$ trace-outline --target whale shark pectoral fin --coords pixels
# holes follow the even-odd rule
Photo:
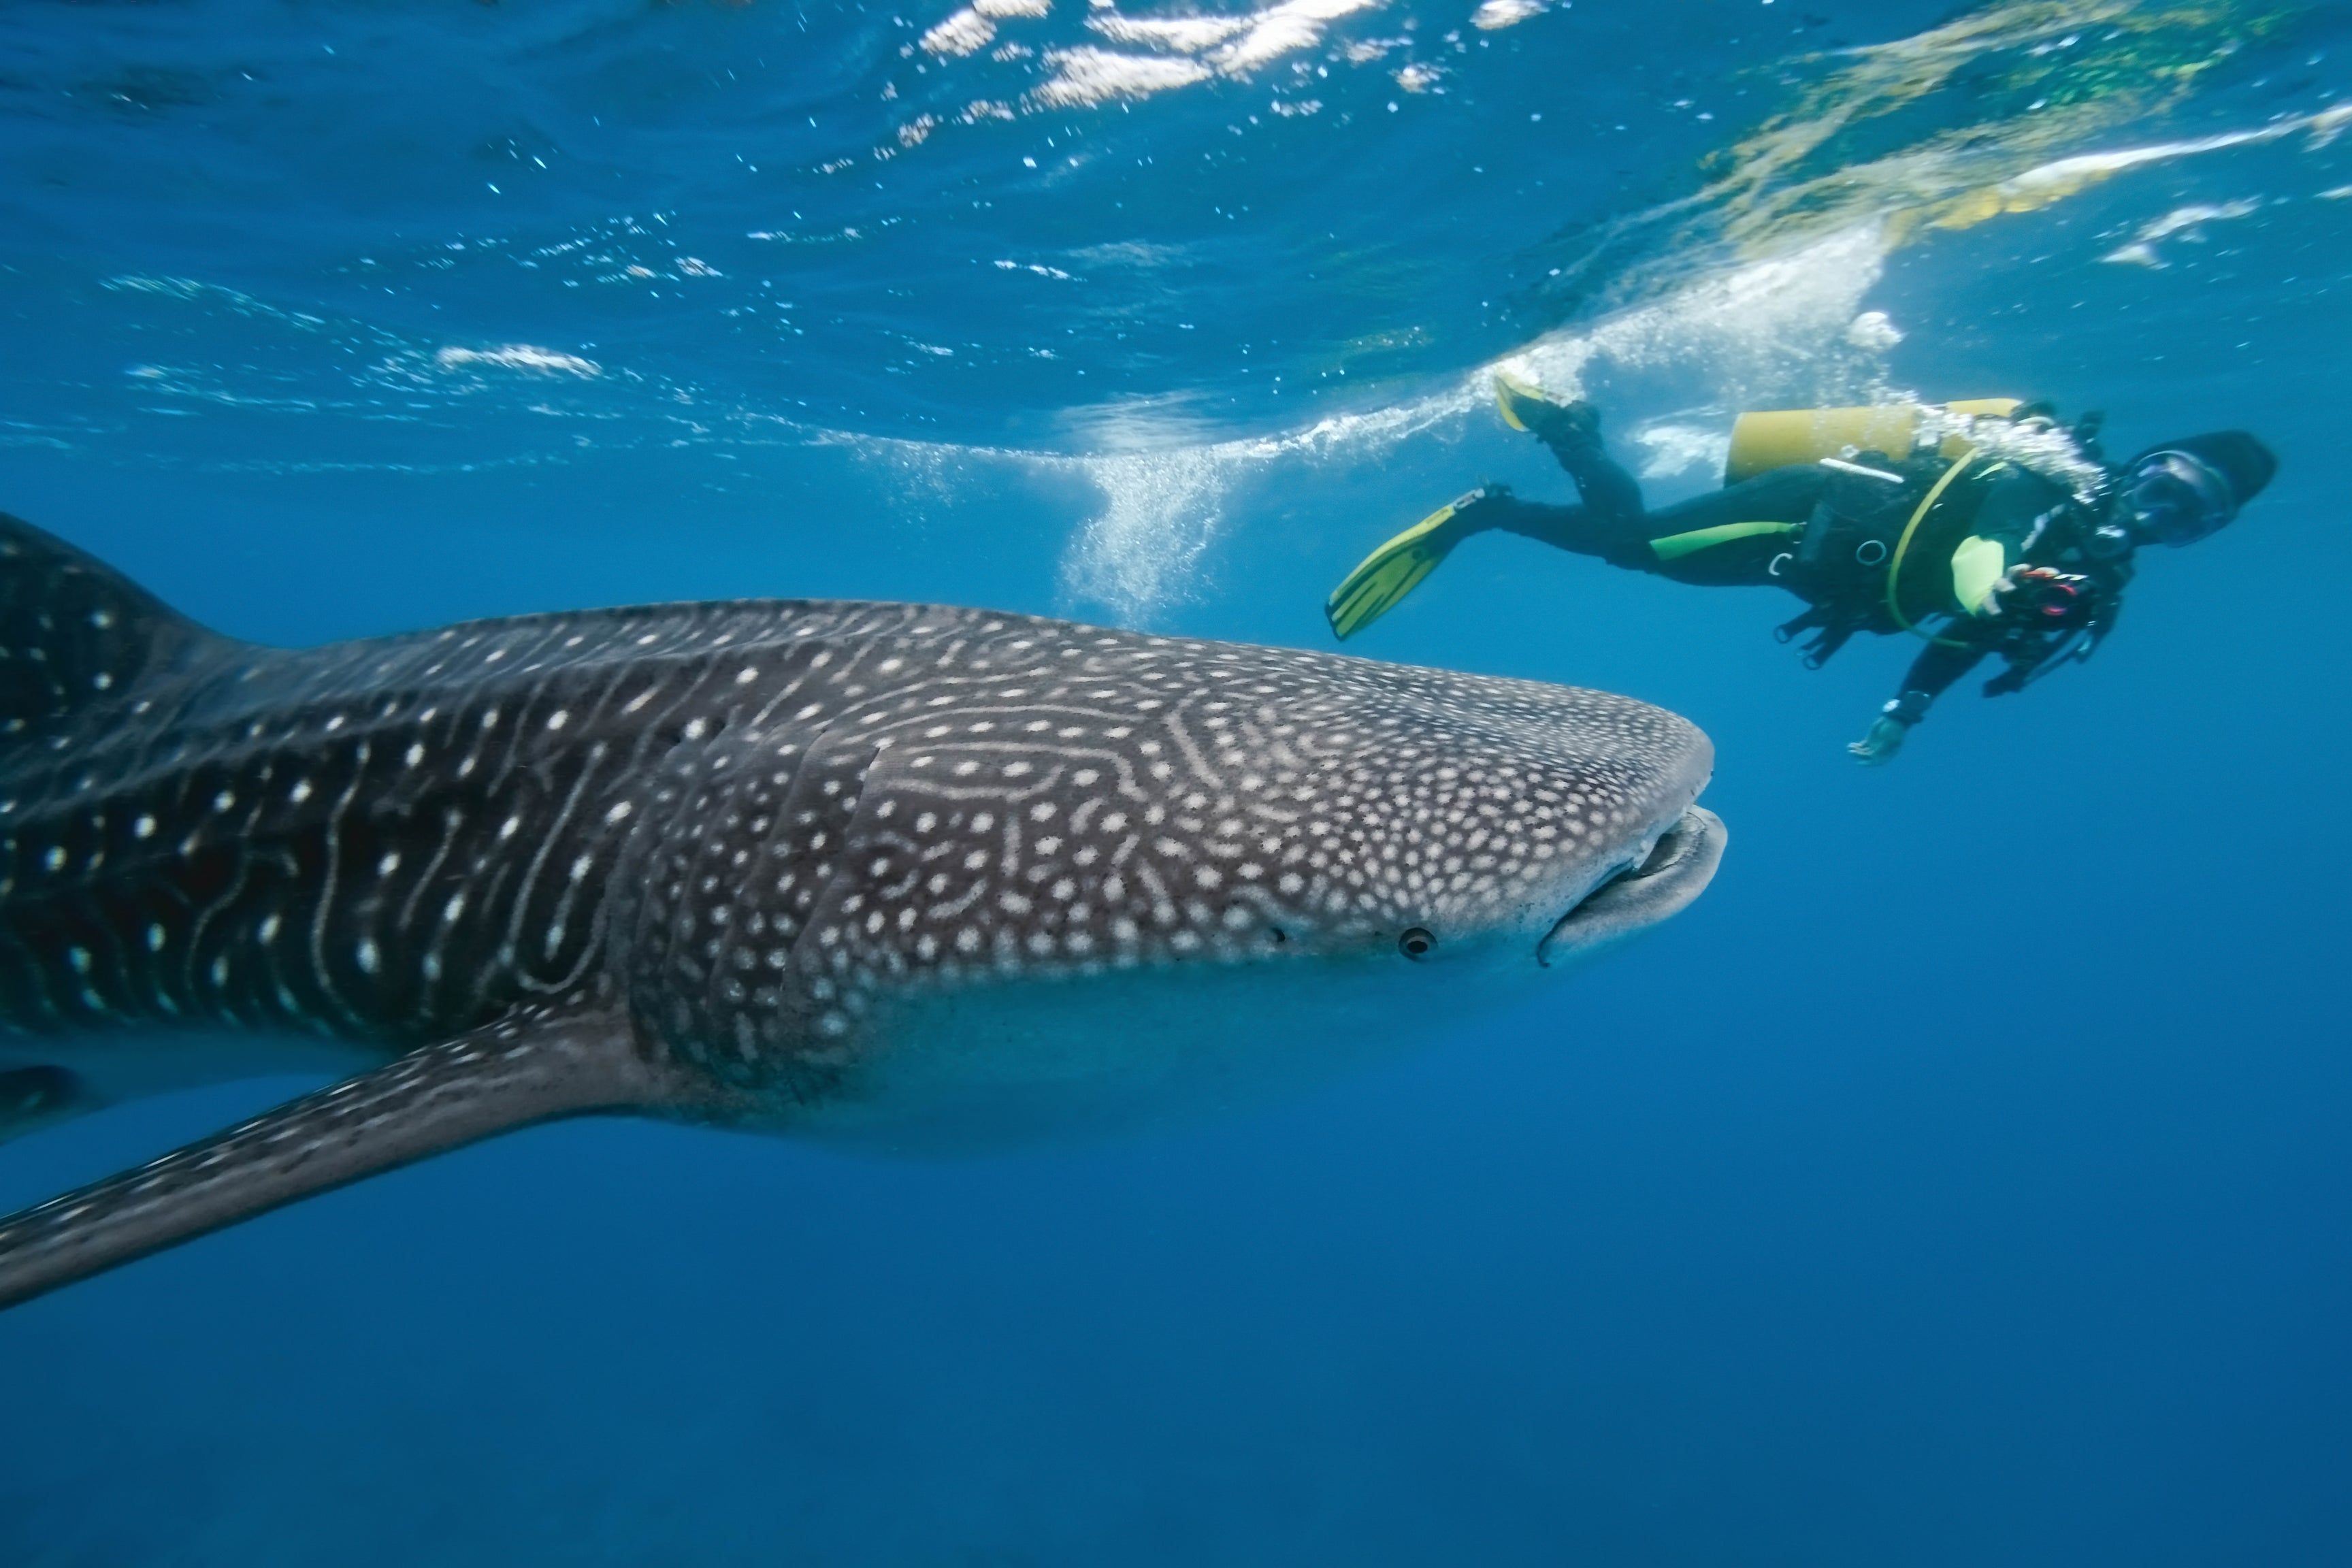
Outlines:
[[[493,1135],[538,1122],[595,1111],[693,1109],[698,1098],[682,1072],[647,1059],[622,1011],[548,1011],[520,1014],[407,1055],[380,1068],[294,1100],[209,1139],[0,1220],[0,1309],[13,1304],[308,1196]]]

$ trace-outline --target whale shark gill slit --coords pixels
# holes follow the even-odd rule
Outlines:
[[[479,1138],[558,1116],[633,1112],[917,1152],[1094,1134],[1317,1076],[1517,994],[1551,963],[1658,922],[1697,896],[1721,854],[1722,825],[1694,804],[1713,769],[1706,737],[1675,714],[1605,692],[940,605],[782,599],[663,605],[510,617],[293,651],[210,633],[62,540],[0,516],[0,1137],[163,1090],[289,1070],[343,1080],[220,1136],[0,1223],[0,1304],[20,1300],[268,1208]]]

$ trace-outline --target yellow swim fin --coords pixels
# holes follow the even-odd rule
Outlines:
[[[1335,635],[1343,641],[1391,609],[1445,558],[1455,542],[1439,537],[1438,531],[1457,511],[1485,495],[1484,489],[1470,491],[1381,545],[1360,563],[1329,595],[1325,611]]]
[[[1497,408],[1503,419],[1511,428],[1523,432],[1530,430],[1522,413],[1523,405],[1537,405],[1559,408],[1559,403],[1546,395],[1539,387],[1507,371],[1496,370],[1494,378]]]

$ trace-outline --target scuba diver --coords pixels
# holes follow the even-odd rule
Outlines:
[[[2225,526],[2273,478],[2277,458],[2251,434],[2230,430],[2164,442],[2114,468],[2101,459],[2096,413],[2062,427],[2048,406],[2007,400],[1742,415],[1735,427],[1723,489],[1649,512],[1634,479],[1605,454],[1593,405],[1555,398],[1506,373],[1496,377],[1503,418],[1548,446],[1575,482],[1581,506],[1524,501],[1498,484],[1474,490],[1378,548],[1331,595],[1325,609],[1336,635],[1344,640],[1392,607],[1465,537],[1496,529],[1694,585],[1785,586],[1808,606],[1775,632],[1783,643],[1806,633],[1805,664],[1816,669],[1857,632],[1916,635],[1926,642],[1893,699],[1849,751],[1864,765],[1888,762],[1939,695],[1990,655],[2006,666],[1984,686],[1988,697],[2018,691],[2066,663],[2087,658],[2114,628],[2140,546],[2191,544]]]

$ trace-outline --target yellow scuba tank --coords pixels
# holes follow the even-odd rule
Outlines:
[[[1723,483],[1729,486],[1777,468],[1852,457],[1856,451],[1875,450],[1901,459],[1912,454],[1921,416],[1928,409],[1919,405],[1905,404],[1880,406],[1742,413],[1735,423]],[[1941,405],[1944,412],[1975,416],[2009,417],[2022,405],[2018,399],[1995,398],[1955,402]],[[1957,461],[1971,449],[1966,441],[1955,435],[1943,440],[1939,454],[1948,461]]]

